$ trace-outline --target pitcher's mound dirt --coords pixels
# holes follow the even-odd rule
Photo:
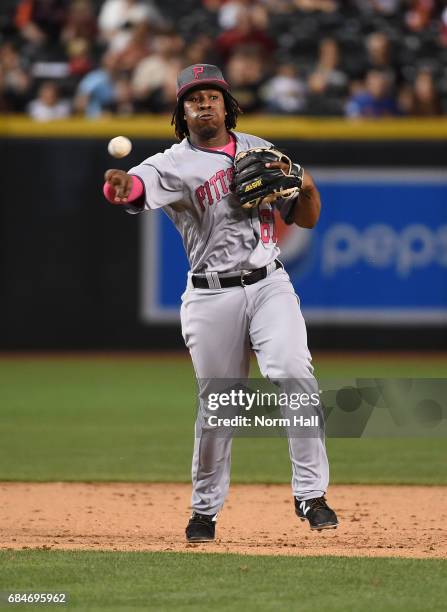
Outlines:
[[[340,525],[337,530],[310,532],[307,522],[303,524],[295,517],[289,485],[233,485],[224,509],[219,517],[216,543],[191,545],[184,541],[184,530],[189,517],[190,485],[166,484],[0,483],[0,548],[22,549],[26,548],[149,551],[225,552],[255,554],[306,555],[379,556],[433,558],[447,558],[447,491],[446,487],[394,486],[331,486],[327,499],[339,515]]]

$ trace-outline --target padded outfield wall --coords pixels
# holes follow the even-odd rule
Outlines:
[[[74,121],[37,124],[18,118],[0,120],[0,151],[2,162],[2,184],[0,282],[0,349],[101,348],[174,348],[182,345],[177,312],[187,266],[179,236],[162,211],[133,217],[105,203],[101,193],[103,171],[110,167],[127,168],[174,143],[168,117],[149,117],[123,121]],[[447,122],[410,120],[348,123],[343,121],[271,118],[241,120],[239,129],[268,138],[314,174],[322,194],[323,208],[319,225],[312,231],[279,227],[283,258],[299,296],[309,327],[311,348],[344,349],[445,349],[447,345]],[[135,147],[126,160],[111,160],[105,148],[110,137],[120,134],[131,137]]]

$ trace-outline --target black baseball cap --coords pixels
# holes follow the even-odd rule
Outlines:
[[[189,66],[180,72],[177,79],[177,99],[178,99],[191,89],[203,85],[212,85],[229,92],[230,87],[224,78],[222,72],[217,66],[208,64],[197,64]]]

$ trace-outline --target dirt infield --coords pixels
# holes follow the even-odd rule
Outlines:
[[[315,533],[295,517],[289,487],[285,485],[232,485],[227,502],[218,522],[218,538],[215,543],[190,545],[184,541],[184,530],[189,514],[190,485],[180,484],[152,484],[14,483],[0,483],[0,549],[20,549],[24,548],[147,551],[229,552],[251,554],[375,556],[425,558],[447,558],[447,488],[436,486],[331,486],[328,499],[339,515],[340,525],[337,530]]]

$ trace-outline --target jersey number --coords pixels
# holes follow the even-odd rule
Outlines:
[[[261,241],[265,244],[271,242],[276,244],[277,240],[277,236],[273,211],[269,209],[259,209],[260,229],[260,233]]]

